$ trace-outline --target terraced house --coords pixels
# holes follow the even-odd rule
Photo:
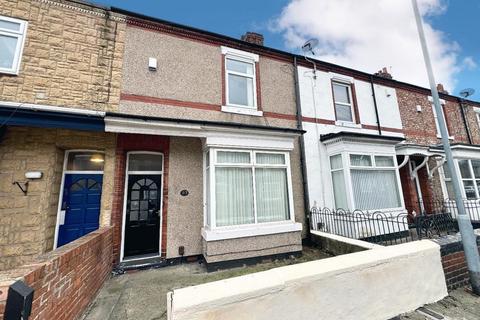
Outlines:
[[[1,221],[2,228],[1,269],[9,269],[30,261],[38,255],[58,248],[103,226],[112,226],[114,261],[126,264],[160,263],[166,259],[203,256],[208,265],[273,255],[297,254],[301,252],[304,217],[303,191],[298,143],[302,131],[297,129],[293,58],[287,54],[263,47],[261,35],[248,33],[242,41],[122,11],[69,1],[30,1],[2,2],[1,23],[2,53],[1,98]]]
[[[72,241],[101,226],[108,226],[111,222],[114,170],[115,166],[116,134],[104,132],[104,113],[117,110],[120,96],[121,70],[125,31],[125,23],[119,20],[115,14],[103,8],[70,1],[2,1],[0,3],[0,222],[0,270],[14,268],[30,261],[35,257]]]

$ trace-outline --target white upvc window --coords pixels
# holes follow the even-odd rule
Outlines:
[[[289,154],[285,152],[278,152],[254,150],[220,149],[213,148],[208,150],[205,156],[206,192],[206,214],[205,225],[211,229],[229,228],[290,221],[294,220],[292,189]]]
[[[0,17],[0,73],[13,74],[18,74],[25,38],[27,27],[27,22],[22,20],[1,16]]]
[[[478,199],[480,193],[479,188],[480,190],[480,160],[469,160],[463,159],[461,160],[457,160],[458,166],[460,173],[460,178],[462,182],[464,193],[464,197],[467,199]]]
[[[338,81],[332,81],[332,87],[334,104],[336,119],[337,121],[350,122],[355,122],[355,118],[353,107],[352,90],[351,83],[347,83]]]
[[[480,108],[475,107],[473,108],[475,115],[478,127],[480,128]]]
[[[225,88],[226,106],[222,106],[222,111],[261,116],[261,111],[258,111],[257,100],[256,62],[260,61],[258,55],[226,47],[222,47],[222,53],[224,54],[225,76]]]
[[[330,165],[335,203],[335,207],[338,209],[371,211],[380,210],[399,210],[403,209],[403,203],[396,160],[394,155],[349,153],[344,152],[330,156]]]

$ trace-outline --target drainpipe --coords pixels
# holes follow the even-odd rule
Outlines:
[[[370,76],[370,82],[372,91],[372,95],[373,99],[375,112],[377,123],[377,124],[379,135],[382,135],[382,132],[379,117],[378,108],[376,98],[374,85],[373,80],[373,76]]]
[[[471,146],[472,142],[471,133],[469,127],[468,122],[467,122],[464,108],[463,99],[459,98],[457,98],[460,106],[461,114],[464,125],[466,130],[468,142]]]
[[[304,208],[307,227],[306,236],[307,234],[307,239],[310,239],[310,210],[308,180],[306,170],[306,161],[304,136],[302,135],[299,142],[300,148],[301,173],[303,182],[304,200]],[[302,112],[300,98],[300,92],[298,75],[297,58],[298,57],[294,56],[294,70],[295,92],[296,103],[297,121],[297,129],[303,130],[302,116]]]

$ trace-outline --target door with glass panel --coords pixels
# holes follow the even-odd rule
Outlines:
[[[162,218],[162,195],[163,155],[156,153],[128,153],[126,181],[126,195],[124,234],[124,257],[130,257],[158,255],[160,251],[160,234]]]

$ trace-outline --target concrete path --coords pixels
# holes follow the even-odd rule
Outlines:
[[[90,307],[83,316],[82,320],[115,320],[119,319],[126,320],[153,320],[166,319],[167,292],[173,289],[214,281],[291,264],[326,258],[330,256],[316,249],[304,248],[303,257],[263,263],[256,265],[215,272],[207,273],[203,265],[197,263],[193,263],[135,272],[113,277],[107,281]]]

